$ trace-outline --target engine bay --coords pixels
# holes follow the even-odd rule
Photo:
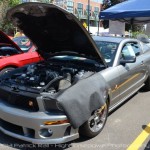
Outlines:
[[[100,70],[100,66],[96,64],[90,62],[78,61],[72,60],[74,61],[69,61],[69,62],[65,60],[62,61],[55,59],[52,61],[45,61],[34,64],[28,65],[22,72],[18,72],[11,75],[9,79],[7,79],[7,84],[8,82],[10,86],[17,86],[17,88],[22,86],[43,92],[46,92],[55,93],[61,90],[68,88],[79,81],[80,80],[88,77],[92,75],[96,72]]]

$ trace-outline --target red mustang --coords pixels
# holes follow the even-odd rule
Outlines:
[[[1,31],[0,32],[0,75],[1,75],[8,72],[9,71],[14,69],[15,68],[23,66],[27,64],[33,63],[42,60],[42,59],[39,55],[35,50],[35,47],[32,45],[31,45],[26,53],[23,51],[21,49],[18,45],[9,38],[6,34]]]

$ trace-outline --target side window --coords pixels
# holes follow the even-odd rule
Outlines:
[[[135,57],[136,56],[133,48],[131,45],[131,43],[126,43],[123,48],[121,54],[121,59],[126,60],[131,57]]]
[[[133,49],[136,56],[139,56],[141,51],[139,44],[135,42],[136,43],[131,43],[131,45]]]
[[[16,48],[8,46],[1,46],[0,49],[0,56],[10,56],[15,55],[20,53]]]

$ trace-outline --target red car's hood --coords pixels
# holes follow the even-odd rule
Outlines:
[[[17,44],[13,42],[4,32],[0,31],[0,45],[7,45],[15,47],[16,49],[23,53],[23,51],[18,47],[20,46],[16,45]]]
[[[38,48],[37,50],[44,58],[47,56],[51,56],[60,53],[70,52],[70,54],[77,54],[82,55],[86,57],[91,57],[96,59],[106,66],[106,64],[95,43],[90,35],[87,31],[74,15],[59,7],[55,5],[51,4],[38,3],[34,2],[30,2],[28,3],[24,3],[17,6],[9,10],[7,14],[7,18],[11,21],[27,35],[36,46]]]

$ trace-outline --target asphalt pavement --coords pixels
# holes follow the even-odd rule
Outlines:
[[[109,115],[106,125],[101,133],[97,136],[95,138],[89,139],[82,137],[76,140],[69,143],[52,145],[36,145],[19,140],[8,136],[0,132],[0,150],[18,150],[16,149],[25,150],[61,150],[65,149],[70,150],[104,150],[134,150],[138,149],[143,150],[150,150],[150,92],[139,92],[126,102],[119,107],[113,112]]]

